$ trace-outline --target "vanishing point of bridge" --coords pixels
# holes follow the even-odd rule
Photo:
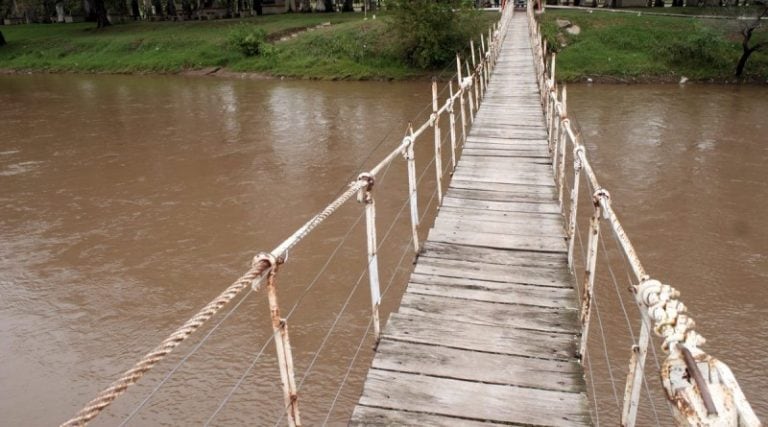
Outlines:
[[[639,312],[637,337],[629,326],[633,345],[627,349],[629,366],[623,393],[614,390],[622,425],[634,426],[639,412],[641,390],[645,390],[658,426],[659,420],[652,393],[663,393],[669,412],[677,425],[761,426],[729,368],[699,347],[704,344],[675,289],[649,277],[611,205],[610,194],[601,186],[568,116],[565,91],[555,83],[555,57],[548,59],[531,2],[526,13],[505,8],[498,23],[472,47],[471,60],[457,59],[457,75],[442,100],[433,81],[433,111],[428,121],[416,129],[411,126],[401,144],[271,252],[258,254],[249,270],[97,396],[63,426],[80,426],[88,423],[245,289],[267,291],[285,407],[284,419],[291,426],[302,425],[299,407],[301,384],[297,386],[286,318],[281,317],[275,280],[288,252],[355,195],[365,211],[372,325],[376,352],[350,423],[354,425],[600,425],[598,408],[594,404],[593,366],[588,364],[597,261],[602,234],[612,235],[626,267],[631,289],[627,299]],[[397,312],[380,329],[379,308],[382,294],[379,283],[377,226],[374,193],[376,179],[399,157],[404,157],[408,167],[408,195],[413,249],[418,259]],[[439,212],[425,242],[419,239],[420,220],[414,145],[430,132],[434,136],[436,188]],[[578,216],[581,188],[590,208],[582,247]],[[658,335],[664,355],[660,364],[649,340]],[[654,375],[645,375],[648,350],[654,352]],[[450,141],[450,163],[443,167],[443,149]],[[321,424],[323,420],[305,420],[307,425]],[[440,129],[450,129],[444,139]]]

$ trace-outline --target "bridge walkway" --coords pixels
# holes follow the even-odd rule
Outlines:
[[[569,271],[563,220],[558,203],[525,16],[521,13],[514,17],[500,52],[499,60],[435,222],[419,258],[398,311],[390,316],[366,379],[364,390],[352,417],[351,425],[401,424],[418,425],[491,425],[496,424],[591,425],[582,369],[576,357],[579,336],[578,299],[573,277]]]

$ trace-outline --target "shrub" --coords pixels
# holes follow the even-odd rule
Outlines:
[[[453,60],[456,52],[465,50],[469,39],[478,34],[482,29],[478,13],[468,5],[472,3],[458,0],[391,0],[386,4],[392,12],[390,23],[394,33],[397,37],[403,59],[413,65],[423,68],[438,67],[446,64]]]
[[[266,40],[267,34],[265,30],[253,25],[241,24],[236,26],[229,32],[228,39],[230,46],[238,50],[246,56],[255,56],[260,54],[269,49]]]
[[[686,37],[665,42],[661,48],[670,63],[677,64],[685,63],[704,64],[711,66],[723,66],[727,60],[729,48],[726,41],[721,36],[711,29],[701,26],[697,26],[694,31]]]

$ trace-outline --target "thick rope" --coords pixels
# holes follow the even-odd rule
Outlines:
[[[179,345],[202,325],[216,314],[221,308],[232,300],[243,290],[252,284],[256,285],[261,277],[270,267],[269,262],[263,261],[257,263],[246,273],[168,337],[159,345],[149,353],[108,387],[102,391],[72,418],[60,426],[65,427],[84,426],[127,390],[132,385],[136,383],[141,377],[175,349]]]

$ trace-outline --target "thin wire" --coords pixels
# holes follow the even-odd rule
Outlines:
[[[595,421],[596,425],[598,426],[600,425],[599,416],[599,408],[597,398],[592,366],[591,360],[589,356],[588,348],[586,354],[584,355],[585,361],[588,365],[588,369],[591,386],[592,391],[592,395],[595,411],[594,409]]]
[[[263,345],[255,357],[251,364],[245,371],[236,383],[230,390],[226,397],[222,400],[217,408],[204,424],[204,427],[209,426],[219,413],[231,399],[236,391],[242,384],[244,380],[250,372],[255,366],[257,362],[262,355],[267,346],[271,343],[274,338],[274,334],[273,332]]]
[[[239,307],[251,293],[254,293],[252,288],[247,291],[247,292],[233,308],[232,307],[221,320],[197,343],[195,347],[186,354],[171,371],[169,371],[166,375],[156,386],[134,409],[119,425],[121,427],[126,425],[149,401],[156,393],[175,373],[192,355],[196,353],[199,349],[208,339]]]
[[[612,368],[608,351],[606,338],[598,304],[597,294],[596,293],[592,295],[592,301],[594,304],[596,315],[598,321],[601,337],[601,341],[603,345],[603,350],[606,361],[608,372],[612,390],[618,410],[621,412],[621,406],[620,402],[616,388],[615,379],[612,372]]]
[[[356,361],[360,351],[370,329],[371,321],[369,321],[368,327],[363,335],[356,352],[351,361],[340,385],[335,395],[325,419],[323,425],[327,424],[331,414],[344,387],[352,369]],[[382,293],[382,299],[387,293],[393,283],[399,269],[401,267],[406,255],[410,252],[410,246],[413,241],[413,237],[411,236],[399,260],[387,285]]]

